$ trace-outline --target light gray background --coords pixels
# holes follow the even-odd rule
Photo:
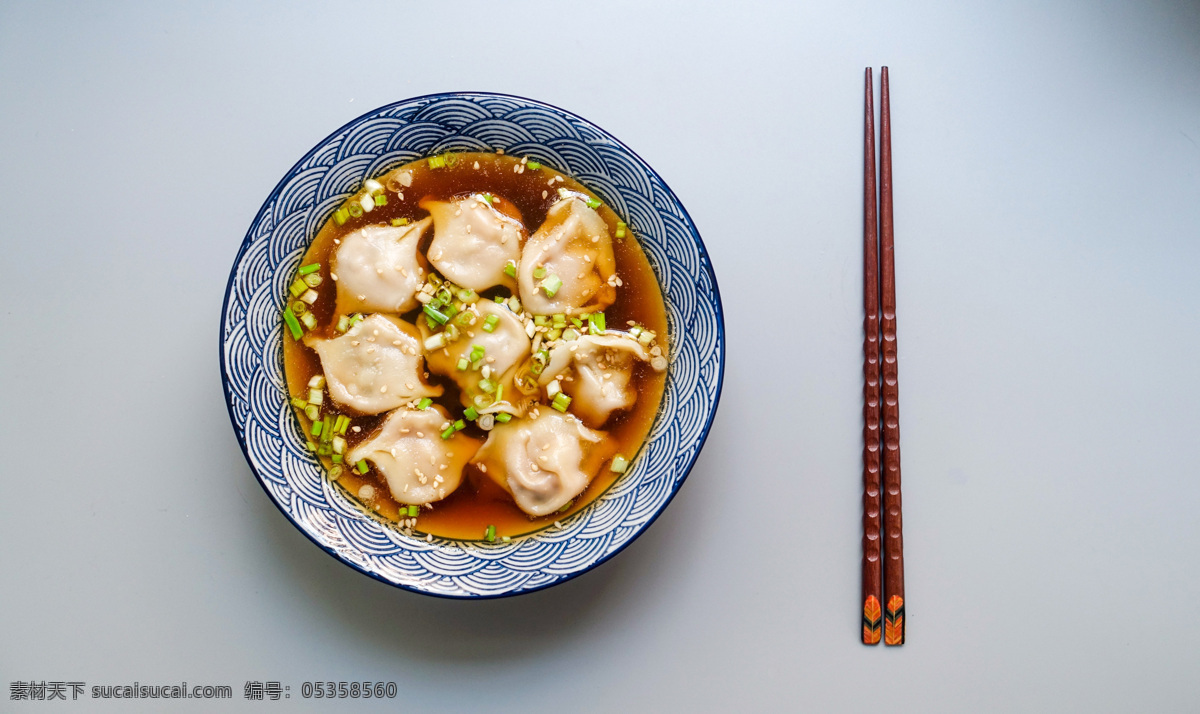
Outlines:
[[[332,710],[295,699],[304,680],[393,680],[404,692],[392,712],[848,711],[1195,711],[1200,645],[1200,471],[1197,467],[1200,329],[1200,7],[1193,1],[993,3],[353,3],[334,8],[290,2],[168,8],[159,3],[5,3],[0,6],[0,431],[0,711],[162,711],[163,703],[18,704],[7,700],[11,680],[81,680],[91,684],[174,681],[233,685],[235,702],[177,704],[179,711]],[[724,398],[706,448],[677,500],[645,535],[611,563],[556,589],[500,602],[447,602],[402,592],[359,575],[313,547],[271,504],[246,466],[227,419],[218,372],[218,319],[229,268],[252,217],[282,174],[318,140],[362,112],[415,94],[460,89],[496,90],[542,99],[592,119],[637,150],[679,194],[705,238],[723,294],[729,343]],[[859,645],[861,81],[866,64],[893,70],[896,225],[909,642],[901,650]],[[246,679],[279,680],[293,688],[288,705],[241,701]]]

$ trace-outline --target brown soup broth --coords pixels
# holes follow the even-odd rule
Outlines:
[[[509,213],[515,208],[531,236],[558,197],[558,187],[594,196],[586,187],[546,166],[517,173],[518,158],[490,153],[459,153],[443,168],[431,169],[423,158],[375,179],[385,184],[388,203],[338,226],[330,218],[318,233],[300,264],[320,263],[321,284],[315,289],[320,296],[309,308],[319,323],[312,333],[321,337],[336,337],[336,285],[329,275],[329,259],[335,247],[334,240],[370,224],[385,224],[402,217],[414,222],[429,214],[417,206],[424,197],[446,200],[484,191],[500,198],[499,209]],[[464,540],[480,540],[489,525],[495,525],[497,537],[522,535],[544,528],[584,507],[612,486],[618,476],[606,464],[566,511],[536,519],[522,512],[507,494],[473,466],[466,467],[463,483],[449,497],[421,509],[414,533]],[[661,290],[647,259],[629,227],[624,238],[615,238],[618,216],[605,204],[596,210],[610,227],[617,271],[623,283],[617,290],[615,302],[605,310],[607,328],[621,330],[633,321],[656,333],[659,345],[667,352],[667,319]],[[601,428],[616,443],[617,452],[632,460],[645,441],[659,408],[665,385],[665,375],[638,361],[631,384],[639,397],[631,409],[614,413]],[[401,505],[391,498],[386,482],[373,466],[363,475],[346,465],[336,483],[368,512],[395,525]],[[305,398],[310,378],[323,372],[318,356],[284,330],[284,364],[290,395]],[[444,386],[445,393],[433,401],[445,407],[453,420],[463,414],[457,385],[450,379],[430,373],[428,382]],[[388,414],[352,417],[351,424],[361,430],[346,432],[347,452],[370,435]],[[386,178],[402,171],[412,172],[412,186],[402,187],[402,201]],[[487,433],[468,420],[465,434],[485,440]],[[481,293],[481,300],[509,294],[508,288],[498,287]],[[311,433],[311,423],[301,409],[295,411],[306,436]],[[376,496],[365,501],[357,496],[366,483],[374,487]],[[413,325],[421,316],[419,308],[399,316]],[[326,393],[323,413],[341,413]],[[433,233],[430,229],[419,250],[423,256]],[[319,457],[327,471],[333,465],[329,457]]]

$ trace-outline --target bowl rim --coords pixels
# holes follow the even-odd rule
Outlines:
[[[547,102],[513,94],[488,91],[449,91],[412,96],[372,108],[348,121],[319,140],[285,172],[255,214],[234,258],[226,284],[218,330],[218,347],[222,386],[227,413],[237,441],[247,465],[267,497],[293,527],[320,549],[345,566],[395,588],[427,596],[451,600],[492,600],[535,593],[564,583],[592,571],[611,560],[644,534],[653,525],[674,499],[689,476],[707,441],[722,396],[725,366],[725,331],[723,307],[718,283],[707,248],[684,204],[657,171],[635,151],[611,133],[585,117]],[[646,167],[661,184],[663,189],[686,218],[691,236],[705,261],[711,282],[719,355],[719,366],[712,406],[707,415],[694,451],[662,503],[626,541],[589,564],[552,581],[524,589],[492,593],[450,593],[427,590],[405,583],[392,581],[345,558],[333,548],[319,541],[296,521],[271,493],[249,453],[243,429],[239,428],[234,411],[225,347],[229,303],[242,260],[253,240],[254,229],[296,172],[331,140],[368,118],[402,105],[424,100],[439,101],[466,96],[501,98],[550,109],[572,117],[592,127]]]

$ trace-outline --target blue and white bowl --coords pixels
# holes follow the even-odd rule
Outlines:
[[[376,579],[411,591],[452,598],[489,598],[525,593],[552,586],[592,569],[621,551],[655,520],[684,482],[707,436],[721,394],[725,341],[721,302],[708,254],[685,208],[654,170],[616,138],[580,117],[544,103],[513,96],[475,92],[428,95],[385,106],[357,118],[322,141],[286,173],[257,214],[234,262],[222,309],[221,362],[226,399],[233,426],[249,464],[268,495],[297,528],[328,553]],[[321,464],[305,450],[305,439],[289,404],[283,371],[281,315],[289,281],[309,243],[333,211],[368,178],[438,151],[498,150],[546,163],[587,185],[632,226],[662,287],[667,304],[671,358],[663,403],[647,441],[628,472],[592,504],[555,527],[496,544],[410,537],[369,516],[326,478]]]

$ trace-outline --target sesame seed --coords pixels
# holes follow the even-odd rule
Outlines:
[[[542,197],[543,199],[547,198],[548,194],[548,191],[544,190],[542,192]]]
[[[338,276],[334,273],[331,272],[330,275],[331,275],[331,279],[336,282],[338,280]]]
[[[423,432],[417,430],[416,435],[419,438],[424,438],[424,436]]]
[[[485,473],[487,472],[487,468],[485,464],[481,463],[477,465],[479,466],[478,467],[481,472]]]
[[[414,385],[411,383],[407,383],[406,382],[405,387],[410,390],[414,389]]]
[[[474,163],[473,168],[477,170],[480,168],[480,165],[478,161],[477,161],[475,162]]]
[[[394,340],[392,344],[395,346],[402,346],[403,342],[400,340]]]
[[[356,297],[361,301],[362,301],[366,299],[366,297],[364,294],[360,294]]]

